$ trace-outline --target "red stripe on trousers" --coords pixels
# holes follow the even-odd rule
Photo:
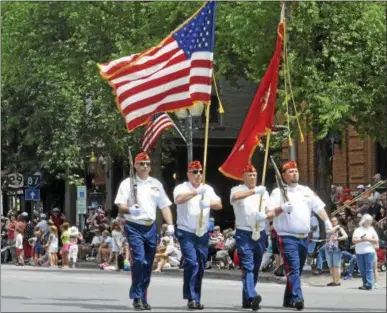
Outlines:
[[[291,294],[293,294],[292,290],[293,288],[292,284],[291,284],[289,276],[290,276],[290,269],[289,264],[285,256],[284,251],[283,242],[281,237],[279,236],[277,236],[277,238],[279,246],[280,252],[281,252],[285,267],[285,271],[287,280],[288,288],[290,288]]]

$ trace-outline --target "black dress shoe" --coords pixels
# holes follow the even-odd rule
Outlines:
[[[261,303],[262,299],[260,295],[258,295],[252,299],[251,303],[251,307],[253,311],[255,311],[259,310],[260,306],[260,301]]]
[[[188,309],[193,310],[202,310],[204,309],[204,305],[199,303],[195,303],[197,302],[194,300],[190,300],[192,301],[188,301],[188,305],[187,303]]]
[[[152,306],[147,303],[143,303],[144,310],[151,310],[152,308],[150,307]]]
[[[288,308],[295,308],[294,304],[292,303],[283,303],[283,307]]]
[[[303,310],[304,308],[304,300],[297,300],[294,305],[297,310]]]
[[[243,303],[242,308],[247,309],[251,309],[252,307],[251,303],[249,304],[244,304]],[[261,306],[259,306],[259,309],[261,309]]]
[[[142,300],[137,299],[133,301],[133,304],[134,310],[139,311],[141,311],[145,310],[144,305],[142,301]]]

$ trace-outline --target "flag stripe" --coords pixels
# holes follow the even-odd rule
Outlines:
[[[141,79],[135,80],[125,78],[125,80],[116,84],[117,92],[121,92],[121,90],[125,91],[133,87],[140,85],[145,82],[151,81],[153,79],[161,78],[164,74],[167,75],[175,71],[181,70],[186,68],[188,69],[190,65],[183,54],[182,54],[170,61],[165,63],[164,68],[158,71],[153,75],[145,77]]]
[[[151,116],[161,110],[169,111],[173,111],[181,108],[184,107],[186,108],[191,106],[192,104],[192,100],[183,98],[180,94],[175,94],[168,99],[168,102],[156,107],[158,109],[148,110],[147,110],[143,113],[139,112],[139,114],[135,117],[128,121],[126,116],[125,118],[128,129],[132,129],[135,125],[141,125],[148,121]]]
[[[129,65],[141,56],[143,57],[135,64],[143,64],[146,60],[150,60],[156,58],[160,55],[160,50],[165,49],[161,52],[163,53],[169,49],[172,49],[174,45],[170,46],[169,44],[173,42],[173,38],[169,36],[160,46],[148,49],[141,53],[134,54],[132,60],[129,55],[129,59],[125,59],[126,57],[116,60],[118,62],[114,68],[108,68],[109,64],[115,62],[115,61],[110,62],[105,64],[105,69],[108,69],[108,71],[103,73],[105,77],[109,77],[111,80],[113,76],[120,74],[122,70],[127,69],[124,67]]]
[[[169,128],[173,127],[173,124],[168,120],[164,119],[152,128],[154,129],[145,136],[144,138],[144,142],[143,147],[147,147],[143,150],[147,150],[153,147],[153,146],[156,142],[158,137],[160,136],[163,131]]]
[[[161,69],[165,67],[170,62],[177,58],[174,63],[177,63],[186,60],[183,52],[178,49],[175,49],[159,57],[158,59],[152,60],[145,64],[136,65],[122,71],[110,81],[114,84],[119,84],[117,83],[128,81],[145,78],[152,74],[156,73]]]
[[[203,70],[203,76],[188,77],[189,68],[185,70],[168,75],[162,77],[156,80],[151,81],[133,88],[119,95],[118,98],[121,103],[122,110],[126,113],[127,106],[131,106],[131,109],[138,109],[144,101],[150,101],[153,103],[164,96],[168,91],[174,88],[184,85],[194,84],[196,83],[207,84],[207,85],[211,83],[211,73],[208,73],[208,70]],[[204,73],[210,76],[204,77]],[[190,90],[187,86],[186,90]],[[156,96],[155,93],[160,93]],[[164,79],[166,76],[168,80]]]
[[[174,125],[167,114],[163,113],[161,115],[156,118],[150,120],[146,126],[146,130],[144,134],[143,142],[142,147],[143,151],[147,151],[154,146],[158,138],[164,130],[169,128],[174,127]]]
[[[118,59],[111,62],[106,63],[101,65],[100,68],[103,75],[108,76],[112,75],[113,73],[124,66],[129,64],[135,60],[135,59],[141,54],[137,53],[135,54]]]

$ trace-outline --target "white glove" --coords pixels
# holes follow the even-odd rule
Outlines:
[[[267,217],[265,213],[261,212],[258,212],[256,215],[256,221],[262,221],[266,220]]]
[[[197,189],[197,194],[203,196],[204,196],[207,191],[207,189],[205,185],[200,185]]]
[[[140,215],[141,214],[141,210],[139,206],[138,205],[134,205],[130,207],[129,210],[130,214],[135,217]]]
[[[201,200],[199,204],[200,204],[200,209],[202,210],[210,207],[210,202],[211,202],[209,198],[204,198],[206,199]]]
[[[330,220],[328,219],[326,220],[324,221],[326,222],[324,222],[326,230],[331,230],[332,229],[332,225]]]
[[[265,190],[266,192],[266,187],[261,185],[262,186],[256,186],[254,189],[255,194],[264,194]]]
[[[169,235],[172,236],[174,235],[175,230],[173,225],[168,225],[168,226],[167,230]]]
[[[289,214],[293,211],[294,207],[293,206],[290,202],[287,202],[281,205],[281,207],[282,211]]]

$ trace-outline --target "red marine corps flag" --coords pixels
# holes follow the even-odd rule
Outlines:
[[[276,45],[276,49],[266,72],[260,84],[251,106],[247,115],[243,126],[236,143],[232,151],[225,162],[219,169],[222,174],[226,176],[240,181],[242,177],[242,169],[249,163],[256,148],[260,142],[260,138],[270,132],[272,127],[276,100],[278,75],[284,34],[284,18],[281,14],[281,20],[278,26],[278,32]]]
[[[210,103],[211,94],[213,67],[213,52],[214,46],[216,2],[210,1],[205,3],[195,14],[156,46],[141,52],[99,65],[101,75],[113,87],[118,108],[123,116],[129,132],[142,125],[146,124],[153,115],[160,112],[170,112],[185,108],[193,107],[198,103]]]

